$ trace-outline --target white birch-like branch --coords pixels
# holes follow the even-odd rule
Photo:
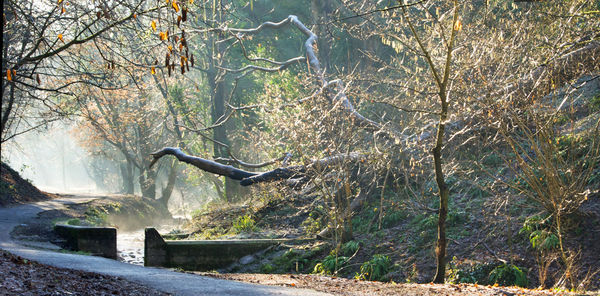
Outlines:
[[[291,15],[281,21],[276,23],[272,22],[265,22],[254,28],[245,29],[233,28],[226,28],[221,30],[235,34],[239,41],[246,35],[254,35],[266,29],[279,29],[291,24],[307,37],[304,45],[311,70],[321,85],[321,89],[314,93],[312,97],[317,94],[323,93],[324,89],[333,88],[335,93],[333,97],[327,96],[332,104],[336,105],[338,104],[342,106],[343,110],[347,112],[353,124],[365,129],[372,131],[377,131],[379,135],[386,135],[391,138],[396,138],[406,139],[399,132],[387,129],[383,131],[383,125],[367,118],[358,112],[346,95],[346,88],[342,80],[338,79],[327,81],[315,51],[316,44],[318,37],[309,29],[295,15]],[[285,62],[279,67],[271,68],[249,65],[236,70],[228,69],[227,70],[234,73],[241,72],[248,70],[258,70],[270,72],[278,71],[283,66],[288,66],[290,61],[299,61],[301,57],[296,57]]]

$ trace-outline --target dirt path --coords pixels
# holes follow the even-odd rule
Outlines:
[[[104,258],[57,252],[24,246],[10,238],[10,231],[16,226],[36,217],[41,211],[63,208],[66,204],[73,203],[85,202],[98,197],[88,196],[62,198],[9,208],[0,208],[0,248],[29,260],[52,266],[119,277],[129,281],[141,284],[162,291],[176,295],[242,295],[246,296],[255,295],[327,295],[327,294],[306,289],[300,289],[259,285],[222,280],[193,274],[176,272],[165,269],[138,266]]]

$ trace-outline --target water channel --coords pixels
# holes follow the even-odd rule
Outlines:
[[[130,231],[117,230],[117,257],[119,261],[137,265],[144,265],[144,229],[140,229],[136,230]],[[178,228],[178,226],[173,224],[163,224],[165,225],[155,226],[160,233],[167,233],[174,229]]]

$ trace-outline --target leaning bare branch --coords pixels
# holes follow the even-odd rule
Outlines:
[[[150,168],[161,158],[166,155],[173,155],[180,161],[190,164],[204,171],[215,174],[228,177],[234,180],[238,180],[242,186],[246,186],[258,183],[282,180],[295,179],[301,179],[303,184],[312,174],[324,171],[332,167],[364,160],[368,155],[355,152],[336,155],[313,161],[306,165],[300,165],[277,168],[273,170],[261,173],[250,172],[236,168],[232,166],[219,163],[218,162],[188,155],[182,152],[180,148],[172,147],[167,147],[151,154],[153,158],[150,164]],[[286,160],[290,155],[286,153],[280,160]]]
[[[197,157],[187,155],[178,148],[172,147],[167,147],[151,154],[153,158],[152,162],[150,164],[150,168],[161,158],[166,155],[173,155],[180,161],[190,164],[202,170],[219,175],[228,177],[235,180],[241,180],[258,174],[241,170],[229,165],[225,165],[217,162]]]

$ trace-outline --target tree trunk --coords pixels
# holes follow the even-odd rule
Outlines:
[[[211,99],[212,103],[211,115],[213,124],[223,120],[223,116],[225,115],[225,84],[224,77],[219,75],[219,72],[216,67],[217,61],[213,61],[212,69],[208,72],[208,78],[212,93]],[[227,135],[228,133],[228,123],[224,123],[213,128],[213,138],[216,142],[213,142],[213,153],[215,159],[220,157],[225,158],[230,158],[226,148],[222,144],[230,146],[230,143]],[[227,178],[224,179],[225,186],[222,197],[228,202],[233,202],[241,199],[242,189],[239,183]],[[212,56],[222,56],[224,50],[219,42],[213,45],[215,54]],[[222,37],[220,33],[218,37]]]
[[[438,232],[436,250],[436,274],[433,281],[435,283],[444,283],[445,279],[446,255],[446,248],[447,244],[446,235],[446,221],[448,210],[449,190],[447,186],[442,168],[441,152],[443,147],[443,142],[445,127],[445,123],[447,119],[448,107],[445,85],[442,85],[440,92],[441,110],[436,140],[436,144],[433,150],[435,173],[436,181],[439,191],[439,202],[438,223],[437,228]]]
[[[122,192],[125,194],[134,194],[134,182],[133,165],[128,161],[120,163],[121,176],[122,182]]]
[[[170,167],[169,171],[168,180],[166,185],[163,189],[161,193],[161,198],[160,196],[159,200],[166,208],[168,208],[168,203],[172,194],[174,188],[177,175],[177,161],[173,160]]]
[[[139,180],[140,187],[142,195],[142,196],[147,198],[154,199],[156,198],[156,186],[155,182],[156,178],[156,172],[147,169],[143,169],[140,173]]]

